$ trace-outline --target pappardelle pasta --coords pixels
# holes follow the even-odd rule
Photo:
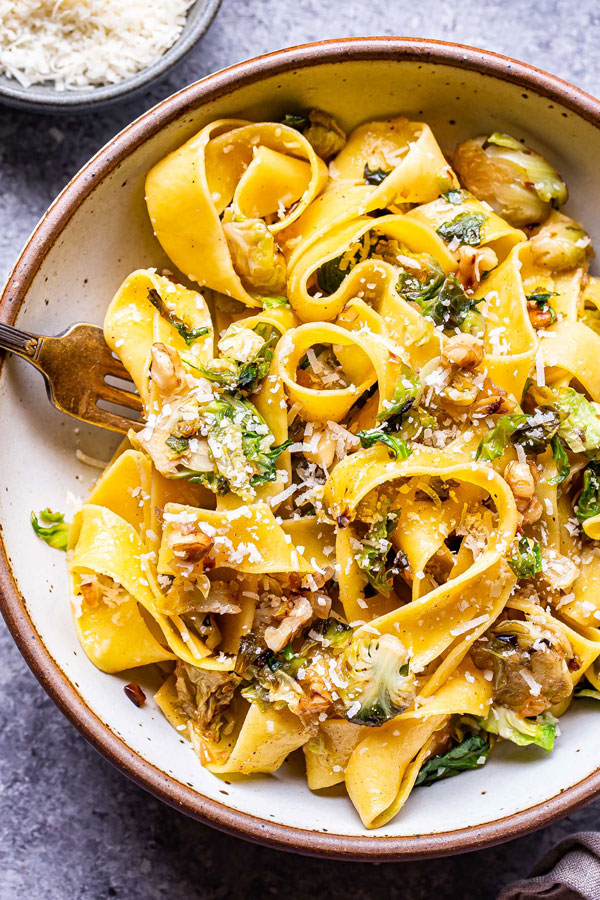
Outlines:
[[[380,828],[396,815],[413,789],[482,765],[498,739],[552,750],[559,718],[576,695],[600,695],[600,280],[588,275],[591,240],[581,225],[560,211],[568,189],[547,160],[509,135],[496,133],[466,140],[446,158],[427,124],[399,118],[362,124],[348,135],[328,114],[314,109],[276,122],[216,120],[156,165],[146,177],[146,201],[154,232],[178,271],[136,270],[120,287],[106,312],[105,339],[130,372],[144,404],[143,427],[129,436],[68,528],[48,511],[35,530],[55,546],[66,546],[77,634],[90,661],[108,674],[152,664],[164,680],[154,699],[176,730],[189,737],[203,765],[215,774],[275,772],[291,752],[303,748],[309,787],[315,791],[343,783],[366,828]]]

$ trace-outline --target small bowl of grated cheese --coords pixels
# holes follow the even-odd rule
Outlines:
[[[95,108],[114,102],[140,90],[163,75],[187,53],[207,30],[220,4],[220,0],[0,0],[0,101],[13,106],[47,112],[71,111]]]

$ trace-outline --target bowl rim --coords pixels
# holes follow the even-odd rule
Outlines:
[[[52,85],[34,84],[28,87],[23,86],[15,79],[3,75],[3,79],[0,83],[0,103],[31,112],[48,113],[52,112],[68,113],[99,108],[121,100],[130,99],[155,81],[163,77],[187,55],[208,30],[221,5],[221,0],[196,0],[186,12],[186,19],[192,12],[196,2],[203,2],[203,9],[187,31],[183,30],[173,44],[156,60],[128,78],[113,84],[95,85],[72,91],[60,91],[52,89]]]
[[[600,793],[600,769],[552,797],[525,810],[479,825],[434,834],[397,837],[360,835],[353,836],[311,831],[266,820],[231,808],[199,793],[145,760],[99,719],[50,655],[32,621],[14,579],[4,543],[0,535],[0,609],[18,647],[40,684],[86,740],[120,771],[156,797],[196,819],[225,832],[270,847],[309,855],[350,860],[380,861],[434,857],[480,849],[532,832],[586,805]],[[40,265],[73,214],[99,181],[109,174],[126,156],[168,124],[190,111],[239,87],[293,68],[352,60],[391,59],[452,66],[475,71],[511,82],[562,105],[600,129],[600,101],[585,91],[546,71],[493,52],[455,43],[405,37],[344,38],[299,45],[240,62],[189,85],[146,112],[107,143],[67,184],[37,225],[14,266],[0,298],[0,322],[13,323]]]

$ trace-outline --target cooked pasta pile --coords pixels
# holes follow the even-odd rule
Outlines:
[[[127,367],[144,402],[144,421],[103,474],[69,529],[68,552],[77,632],[88,658],[105,673],[156,664],[165,679],[155,698],[171,725],[190,739],[203,765],[214,773],[273,773],[298,747],[304,750],[309,787],[316,791],[342,782],[367,829],[382,826],[398,813],[412,789],[483,764],[497,739],[552,750],[559,717],[577,692],[593,697],[600,684],[596,661],[600,653],[600,280],[588,275],[591,241],[581,225],[559,211],[568,193],[559,175],[541,156],[505,133],[465,140],[447,160],[427,124],[399,118],[362,124],[347,136],[330,116],[315,109],[277,122],[215,121],[154,167],[146,179],[146,201],[155,234],[179,273],[137,270],[121,285],[106,314],[105,338]]]

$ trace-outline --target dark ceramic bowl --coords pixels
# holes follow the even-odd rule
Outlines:
[[[50,85],[35,85],[25,87],[15,80],[0,73],[0,103],[44,114],[48,113],[86,111],[109,105],[134,95],[161,78],[187,54],[208,29],[220,5],[221,0],[196,0],[187,13],[187,20],[177,41],[154,63],[133,76],[118,83],[75,90],[58,91]]]

